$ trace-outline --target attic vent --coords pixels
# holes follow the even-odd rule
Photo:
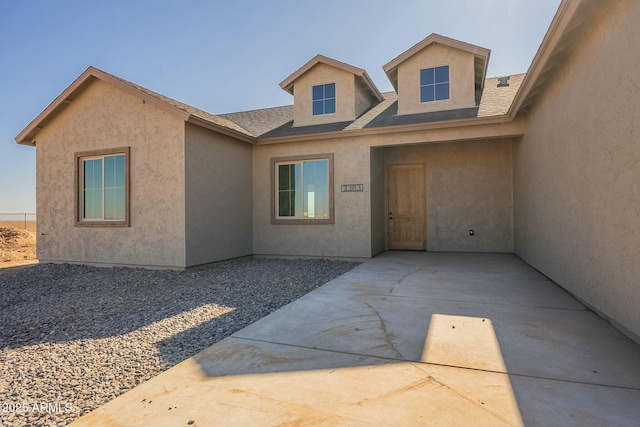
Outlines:
[[[497,87],[508,87],[509,85],[508,80],[509,82],[510,76],[505,76],[507,77],[499,77]]]

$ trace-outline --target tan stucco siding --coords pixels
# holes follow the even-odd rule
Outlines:
[[[398,66],[398,114],[409,114],[475,107],[474,64],[474,54],[439,44],[431,44]],[[420,69],[449,65],[450,91],[450,100],[420,103]]]
[[[355,143],[351,140],[327,141],[255,146],[254,154],[254,253],[260,255],[287,255],[353,257],[371,257],[370,219],[371,200],[369,146],[363,142]],[[291,156],[302,156],[334,153],[334,204],[335,224],[301,225],[286,224],[282,225],[271,224],[271,199],[275,196],[271,187],[271,166],[270,159]],[[364,192],[341,192],[341,184],[364,184]]]
[[[351,73],[325,64],[319,63],[297,79],[294,88],[294,126],[302,126],[347,121],[355,120],[355,76]],[[336,112],[332,114],[319,115],[315,116],[312,113],[312,87],[316,85],[335,83],[336,87]]]
[[[515,218],[515,250],[519,256],[616,323],[640,341],[640,190],[640,150],[638,128],[640,121],[640,57],[635,53],[640,51],[640,3],[633,1],[612,2],[601,18],[589,26],[589,31],[577,44],[571,58],[565,63],[532,112],[526,134],[514,150]]]
[[[186,250],[187,266],[193,266],[230,258],[253,254],[252,220],[252,145],[248,144],[191,124],[186,124],[185,169],[186,179]]]
[[[479,141],[456,142],[387,148],[385,152],[385,165],[401,164],[424,163],[426,174],[427,233],[427,251],[438,251],[513,252],[512,217],[512,140],[484,140]],[[474,230],[474,236],[469,236],[469,230]]]
[[[37,139],[37,199],[38,235],[37,256],[41,261],[152,266],[184,266],[184,193],[183,160],[184,126],[182,120],[104,82],[96,79],[62,111],[39,132]],[[75,226],[74,152],[98,150],[130,146],[130,227],[112,228],[91,228]]]
[[[373,104],[377,102],[373,97],[370,92],[360,79],[355,79],[355,118],[359,117],[370,108]]]

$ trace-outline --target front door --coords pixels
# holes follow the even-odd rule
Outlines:
[[[389,206],[388,219],[389,249],[396,250],[426,250],[426,216],[425,179],[424,164],[405,164],[401,165],[390,165],[388,172],[388,202]]]

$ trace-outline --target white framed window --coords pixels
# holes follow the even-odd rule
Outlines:
[[[430,102],[450,99],[450,90],[449,65],[429,68],[420,70],[420,102]]]
[[[317,115],[334,114],[336,111],[336,86],[334,82],[329,84],[316,85],[312,87],[312,113],[315,117]]]
[[[76,204],[76,225],[83,226],[129,226],[129,147],[115,149],[76,153],[76,187],[77,191]]]
[[[321,224],[334,223],[333,212],[333,154],[312,156],[301,156],[285,158],[272,159],[272,224]]]

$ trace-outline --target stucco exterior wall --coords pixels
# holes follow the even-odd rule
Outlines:
[[[185,165],[186,201],[186,266],[193,266],[236,257],[253,254],[252,219],[252,145],[191,124],[186,124]]]
[[[409,114],[475,107],[474,66],[474,57],[471,53],[439,44],[431,44],[399,65],[398,70],[398,114]],[[450,99],[439,101],[420,103],[420,69],[449,65],[450,89]]]
[[[39,132],[36,147],[37,175],[37,207],[38,235],[37,256],[41,262],[61,262],[173,267],[183,267],[185,262],[184,233],[184,121],[102,81],[96,79],[62,111]],[[76,193],[74,182],[74,152],[122,147],[130,146],[130,227],[106,228],[78,227],[74,225],[76,215],[74,204]]]
[[[467,141],[385,148],[385,165],[425,163],[427,216],[427,251],[438,251],[513,252],[512,213],[513,202],[512,193],[512,139],[498,140]],[[470,228],[476,232],[474,236],[469,235]]]
[[[355,79],[355,118],[359,117],[370,108],[373,104],[378,102],[371,94],[369,90],[365,86],[360,79]]]
[[[303,126],[354,120],[355,116],[355,76],[349,72],[321,63],[319,63],[305,73],[296,80],[294,88],[294,126]],[[316,85],[336,83],[336,114],[312,115],[312,87]]]
[[[325,141],[264,145],[254,146],[254,253],[258,255],[287,255],[371,258],[371,196],[369,146],[363,142],[325,140]],[[271,184],[271,158],[319,154],[334,153],[334,206],[335,224],[301,225],[271,225],[271,199],[275,196]],[[341,192],[341,184],[364,184],[364,192]]]
[[[640,3],[633,1],[608,2],[608,9],[588,30],[531,113],[525,136],[514,148],[515,224],[515,251],[523,259],[607,317],[640,342],[640,182],[640,150],[638,128],[640,121],[640,55]]]

